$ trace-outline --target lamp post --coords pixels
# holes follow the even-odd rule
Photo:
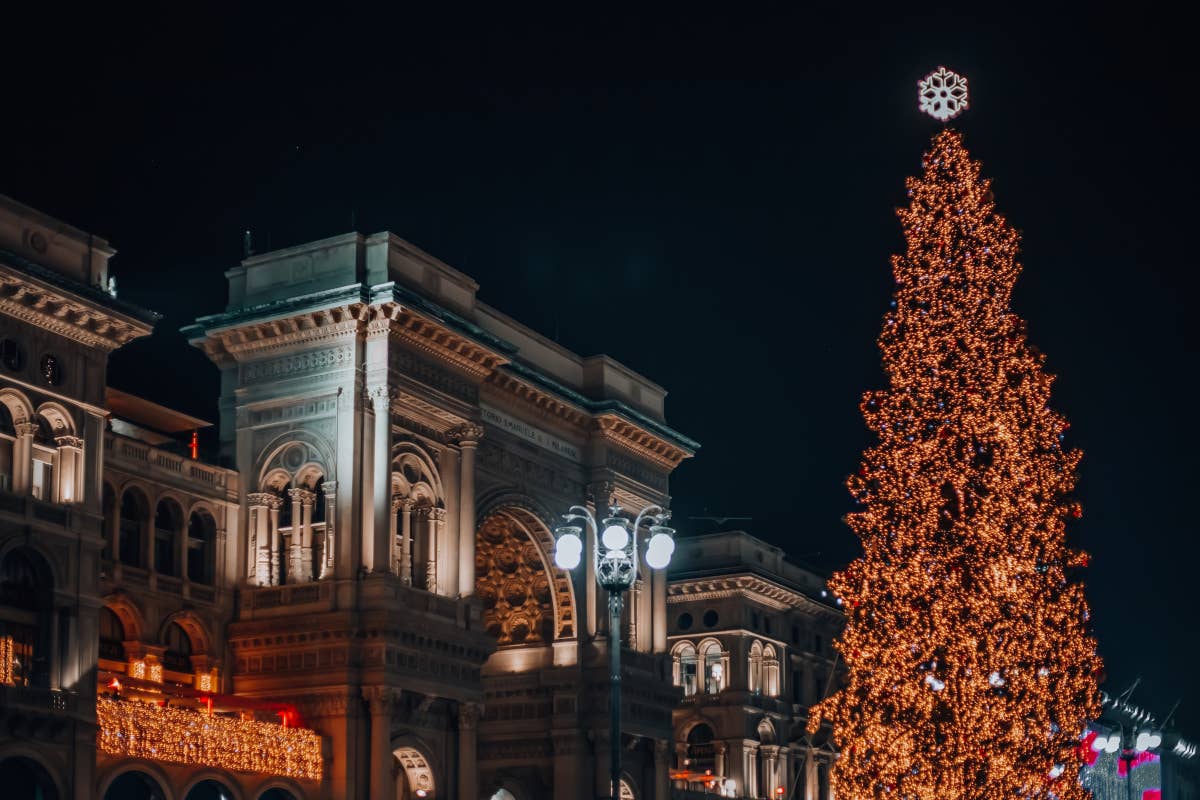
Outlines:
[[[646,566],[652,569],[666,569],[674,550],[673,530],[664,524],[670,519],[670,512],[657,505],[646,506],[631,521],[618,504],[609,507],[609,516],[599,522],[586,507],[575,505],[563,515],[564,523],[556,529],[555,564],[562,569],[573,571],[582,561],[584,523],[590,528],[594,536],[594,552],[595,574],[598,584],[608,592],[610,683],[610,798],[618,800],[621,775],[621,651],[620,630],[623,595],[636,582],[639,560],[638,535],[644,524],[649,535],[645,556]]]
[[[1126,788],[1127,800],[1133,800],[1132,775],[1134,763],[1142,753],[1160,747],[1162,743],[1162,736],[1160,732],[1151,728],[1144,728],[1135,732],[1135,727],[1122,724],[1118,729],[1106,737],[1097,736],[1092,745],[1093,751],[1113,754],[1120,752],[1119,759],[1125,763]]]

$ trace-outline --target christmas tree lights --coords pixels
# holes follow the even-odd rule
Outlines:
[[[112,755],[211,767],[318,781],[323,777],[322,737],[311,730],[256,721],[210,715],[190,709],[101,697],[97,701],[97,749]]]
[[[1027,798],[1082,800],[1089,795],[1078,783],[1084,725],[1099,713],[1097,678],[1100,669],[1082,587],[1072,576],[1088,559],[1065,544],[1066,523],[1082,513],[1071,497],[1080,453],[1063,445],[1067,421],[1048,407],[1052,378],[1043,371],[1043,357],[1027,342],[1023,323],[1009,308],[1017,273],[1018,233],[995,211],[990,188],[954,130],[935,135],[921,177],[908,180],[909,207],[899,211],[908,249],[892,259],[896,290],[879,339],[889,388],[865,394],[860,410],[880,441],[865,452],[859,472],[848,480],[849,491],[862,508],[847,519],[863,546],[863,555],[829,582],[848,617],[837,647],[848,668],[844,689],[815,708],[809,727],[830,720],[841,755],[832,776],[838,798],[912,800]]]

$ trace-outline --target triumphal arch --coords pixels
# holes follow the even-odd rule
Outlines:
[[[238,529],[230,532],[239,586],[237,607],[227,633],[229,692],[290,702],[328,742],[327,791],[332,798],[594,797],[607,792],[608,717],[604,602],[588,569],[574,577],[553,566],[551,531],[558,514],[574,503],[667,504],[669,475],[697,446],[664,422],[665,390],[605,355],[583,359],[478,300],[475,281],[390,233],[365,236],[355,233],[253,257],[228,271],[229,306],[184,330],[221,370],[220,427],[223,451],[240,474]],[[624,624],[624,795],[667,798],[672,710],[678,699],[667,654],[666,578],[654,571],[632,590]]]

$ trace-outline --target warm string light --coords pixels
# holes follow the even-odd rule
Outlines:
[[[11,685],[15,683],[14,668],[14,649],[13,638],[10,636],[0,636],[0,685]]]
[[[859,471],[847,483],[861,510],[847,517],[865,553],[829,582],[848,617],[838,648],[848,667],[844,689],[813,710],[810,729],[830,720],[841,755],[833,771],[834,790],[840,799],[991,800],[1002,797],[1084,800],[1078,744],[1086,722],[1099,714],[1097,679],[1100,667],[1081,584],[1070,577],[1088,559],[1065,543],[1066,521],[1080,516],[1080,506],[1069,498],[1081,453],[1062,446],[1067,421],[1048,407],[1052,378],[1043,371],[1043,356],[1027,343],[1023,323],[1009,308],[1017,273],[1018,235],[994,209],[990,188],[953,130],[935,135],[921,177],[908,180],[910,207],[899,211],[908,250],[892,259],[896,291],[879,340],[890,386],[865,395],[861,410],[880,443],[866,451]]]
[[[311,730],[200,713],[191,709],[103,698],[97,700],[97,748],[112,755],[273,775],[316,781],[321,780],[323,767],[321,737]]]

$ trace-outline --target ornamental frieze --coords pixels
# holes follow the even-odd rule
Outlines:
[[[245,364],[240,368],[242,384],[291,377],[317,371],[324,371],[353,366],[353,345],[342,345],[321,350],[299,353],[272,359]]]
[[[478,386],[417,356],[409,350],[393,346],[390,353],[389,364],[390,368],[401,375],[418,381],[443,393],[472,404],[477,403],[479,395]]]
[[[615,472],[626,476],[648,487],[666,493],[668,486],[668,478],[661,472],[653,469],[637,459],[617,452],[609,451],[606,456],[606,465]]]
[[[493,471],[505,475],[510,486],[514,481],[526,487],[536,487],[561,496],[575,498],[583,496],[584,484],[540,463],[524,458],[485,438],[478,446],[478,464],[481,469]]]
[[[325,416],[334,414],[337,409],[337,400],[335,395],[319,400],[312,400],[257,410],[246,411],[244,426],[254,427],[298,419]]]

